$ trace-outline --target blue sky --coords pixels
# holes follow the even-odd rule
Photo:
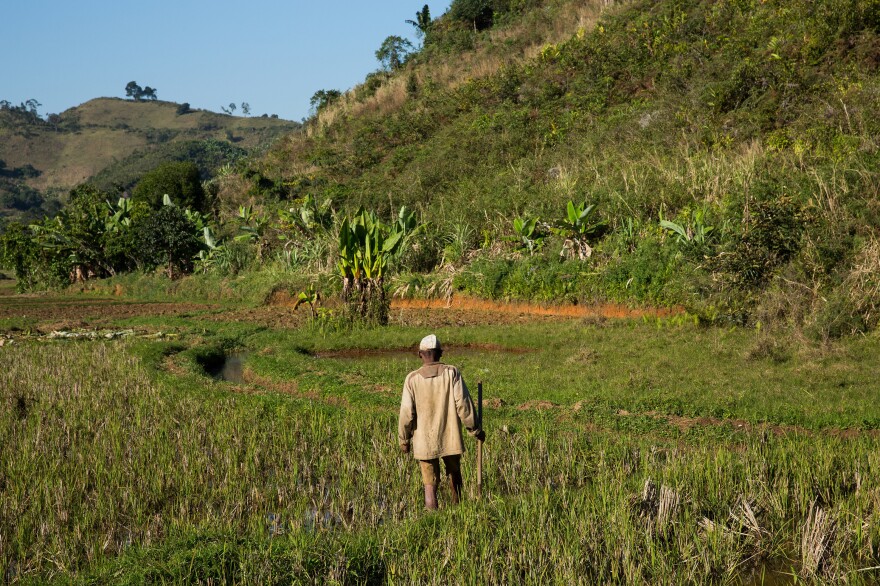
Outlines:
[[[378,67],[374,53],[388,35],[401,35],[415,41],[414,28],[403,21],[413,19],[425,0],[382,0],[378,2],[343,0],[316,2],[273,0],[145,0],[14,0],[4,3],[0,52],[4,57],[0,77],[0,98],[17,104],[33,97],[41,103],[40,114],[57,113],[99,96],[124,97],[128,81],[156,88],[158,99],[190,103],[193,107],[219,111],[223,104],[249,102],[253,115],[274,114],[296,121],[308,115],[309,98],[318,89],[349,89]],[[449,0],[428,1],[434,18],[447,10]]]

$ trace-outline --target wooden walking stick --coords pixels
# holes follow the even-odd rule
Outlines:
[[[483,440],[477,440],[477,488],[478,498],[482,498],[482,480],[483,476],[482,472],[483,466],[482,450],[483,444]],[[478,429],[483,430],[483,414],[482,397],[483,389],[481,380],[478,384],[478,404],[477,409]]]

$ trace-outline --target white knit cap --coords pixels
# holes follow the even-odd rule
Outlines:
[[[419,346],[419,350],[422,351],[437,350],[441,349],[440,343],[435,334],[430,334],[422,339]]]

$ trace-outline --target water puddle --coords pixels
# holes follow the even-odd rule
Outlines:
[[[246,360],[250,354],[249,352],[235,352],[225,356],[223,360],[211,365],[206,365],[205,372],[210,376],[216,380],[242,384],[245,382],[244,371],[244,367]]]
[[[771,562],[761,567],[742,577],[739,583],[743,586],[789,586],[799,583],[795,574],[783,570],[783,565]]]

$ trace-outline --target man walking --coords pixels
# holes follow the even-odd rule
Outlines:
[[[458,368],[441,363],[442,349],[436,336],[432,334],[422,339],[419,348],[419,355],[423,363],[422,367],[407,376],[404,384],[400,411],[398,433],[401,450],[405,453],[412,453],[415,459],[419,461],[423,482],[426,508],[432,510],[437,508],[437,491],[440,480],[440,458],[448,477],[452,503],[457,504],[461,497],[462,482],[460,458],[464,448],[461,432],[462,423],[472,436],[481,442],[485,437],[466,386]]]

